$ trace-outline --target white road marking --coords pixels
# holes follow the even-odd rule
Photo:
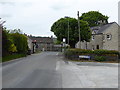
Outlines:
[[[60,53],[55,54],[58,55]]]
[[[56,71],[59,69],[60,65],[60,61],[57,61],[56,64]]]

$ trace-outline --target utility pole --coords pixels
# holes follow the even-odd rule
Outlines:
[[[68,31],[67,42],[69,46],[69,17],[67,16],[64,17],[67,18],[68,22]]]
[[[68,46],[69,44],[69,17],[68,19]]]
[[[80,25],[79,14],[79,10],[77,14],[78,18],[78,24],[79,36],[79,48],[81,48],[81,42],[80,29]]]

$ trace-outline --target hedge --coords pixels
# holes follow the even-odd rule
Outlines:
[[[100,61],[98,62],[105,61],[106,61],[106,57],[102,56],[95,56],[95,61]]]
[[[79,49],[67,49],[64,54],[66,55],[64,56],[70,59],[76,57],[78,58],[79,55],[92,55],[95,56],[93,55],[98,56],[118,56],[119,54],[119,52],[114,50],[93,50],[95,51],[91,50]],[[94,56],[94,58],[95,58],[95,57]]]
[[[93,50],[95,51],[91,50],[79,49],[67,49],[65,52],[65,54],[73,54],[71,55],[76,54],[95,54],[100,55],[111,54],[118,55],[120,53],[118,51],[112,50],[101,50],[103,49],[99,50],[101,49],[97,50]]]

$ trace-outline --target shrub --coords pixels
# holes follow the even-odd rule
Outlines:
[[[68,49],[65,51],[65,57],[67,57],[68,59],[71,59],[71,57],[73,58],[73,57],[78,57],[79,55],[91,55],[92,57],[94,57],[94,55],[100,56],[101,55],[101,56],[116,56],[119,55],[119,52],[114,50],[94,50],[93,52],[92,50],[85,50],[85,49]],[[98,57],[99,59],[102,59],[103,58],[104,59],[103,57]],[[97,57],[96,57],[97,58]]]
[[[93,53],[99,55],[111,54],[115,54],[118,55],[120,53],[118,51],[112,50],[94,50]]]
[[[95,61],[100,61],[98,62],[104,61],[107,59],[103,56],[95,56],[94,59],[95,57]]]
[[[11,39],[9,37],[9,32],[5,29],[3,30],[2,31],[2,56],[6,56],[7,55],[11,52],[16,52],[17,51],[15,46]],[[13,51],[13,49],[14,49],[14,50]]]
[[[28,48],[27,37],[25,35],[18,33],[12,33],[10,34],[13,41],[17,49],[17,52],[20,53],[27,53]]]

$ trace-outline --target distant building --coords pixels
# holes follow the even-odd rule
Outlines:
[[[42,51],[52,51],[53,50],[53,46],[54,42],[53,44],[53,38],[51,37],[38,37],[30,36],[29,38],[33,41],[35,41],[36,45],[36,49]]]
[[[90,41],[91,42],[84,42],[86,41],[82,42],[81,43],[81,47],[80,45],[81,49],[88,49],[92,50],[99,49],[111,50],[115,50],[120,51],[120,26],[115,22],[111,22],[113,23],[109,23],[104,25],[93,27],[91,27],[92,33],[92,37]],[[77,42],[76,47],[77,48],[79,48],[79,44]]]

